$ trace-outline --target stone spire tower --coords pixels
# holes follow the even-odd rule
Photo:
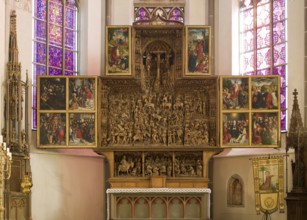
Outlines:
[[[287,139],[287,148],[291,147],[295,149],[295,163],[292,164],[294,169],[293,172],[293,190],[291,191],[298,192],[305,191],[305,167],[304,150],[306,143],[305,144],[306,135],[305,135],[303,123],[300,111],[297,97],[298,93],[296,89],[295,89],[293,93],[294,96],[293,107],[290,121],[290,125],[288,134]]]
[[[18,60],[18,53],[17,38],[16,21],[16,12],[14,11],[12,11],[10,22],[10,30],[9,47],[9,62],[12,63],[18,64],[20,67],[20,64]]]
[[[298,94],[296,90],[293,91],[294,99],[292,113],[290,121],[290,126],[287,139],[287,148],[294,148],[295,152],[295,162],[292,161],[293,183],[293,189],[287,195],[286,202],[287,200],[287,219],[291,219],[302,220],[306,218],[307,214],[307,209],[306,211],[307,203],[307,189],[306,185],[307,181],[307,171],[306,167],[307,161],[307,134],[304,129],[302,120],[298,104],[297,96]]]
[[[297,97],[298,93],[296,89],[295,89],[293,93],[294,96],[292,113],[291,114],[290,125],[288,134],[288,138],[287,143],[289,147],[289,144],[294,145],[293,147],[297,146],[298,136],[303,130],[303,123],[300,111]]]
[[[6,84],[7,88],[5,102],[5,128],[3,132],[4,134],[5,140],[11,149],[13,153],[17,153],[28,154],[28,108],[27,104],[28,96],[28,76],[26,76],[26,80],[24,83],[21,79],[21,65],[18,59],[18,54],[19,54],[17,42],[16,17],[16,12],[12,11],[10,18],[10,26],[9,49],[9,59],[7,65],[7,80]]]
[[[29,123],[28,112],[28,76],[26,73],[26,81],[22,81],[21,76],[21,64],[18,58],[19,53],[17,43],[16,12],[12,10],[10,17],[9,57],[7,65],[6,86],[5,107],[4,111],[5,121],[5,126],[2,132],[5,141],[12,154],[11,178],[5,181],[5,219],[11,219],[11,211],[10,207],[14,207],[19,201],[23,201],[24,205],[22,208],[16,207],[16,215],[21,216],[20,212],[27,213],[25,217],[27,219],[31,219],[31,188],[32,184],[29,151],[29,131],[28,127]],[[18,200],[16,199],[16,195],[18,195]]]

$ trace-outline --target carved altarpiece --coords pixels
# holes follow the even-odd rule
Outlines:
[[[122,76],[110,76],[102,78],[101,95],[101,131],[100,140],[101,146],[98,147],[97,152],[105,155],[109,161],[110,169],[110,183],[112,188],[134,187],[208,187],[208,161],[218,150],[216,140],[218,140],[218,78],[212,76],[193,78],[183,77],[184,49],[184,25],[174,24],[172,20],[172,25],[166,27],[160,25],[142,26],[136,22],[132,29],[132,77]]]
[[[101,125],[100,146],[95,150],[99,153],[105,155],[108,160],[110,169],[110,177],[108,181],[111,187],[108,191],[108,218],[113,219],[126,217],[144,219],[157,217],[164,219],[179,217],[194,217],[199,220],[210,216],[210,196],[208,166],[210,158],[221,149],[217,147],[218,133],[218,78],[211,76],[204,78],[190,78],[184,77],[184,28],[182,24],[171,21],[172,25],[166,26],[160,25],[166,20],[158,14],[155,18],[159,25],[143,26],[137,21],[132,28],[132,76],[110,76],[101,78]],[[121,191],[120,195],[116,195],[117,190]],[[162,188],[169,188],[163,192]],[[179,198],[179,194],[186,199]],[[188,190],[194,188],[193,192]],[[135,207],[134,211],[130,208]]]

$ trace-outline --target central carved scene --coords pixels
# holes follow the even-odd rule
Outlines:
[[[154,148],[165,148],[166,146],[175,148],[188,146],[193,147],[201,147],[216,146],[217,134],[217,122],[216,118],[217,106],[217,78],[211,77],[195,79],[196,78],[182,78],[183,46],[182,28],[166,29],[144,29],[140,28],[134,30],[133,35],[134,54],[133,58],[134,62],[134,78],[106,78],[102,80],[102,147],[113,147],[125,149],[128,146],[146,148],[151,145]]]

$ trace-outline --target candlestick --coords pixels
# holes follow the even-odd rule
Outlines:
[[[12,160],[12,154],[13,153],[9,152],[8,153],[9,160]]]

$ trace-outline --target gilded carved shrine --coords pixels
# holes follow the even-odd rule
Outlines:
[[[114,74],[110,73],[101,79],[101,133],[97,152],[106,155],[110,166],[110,182],[112,187],[208,187],[208,168],[207,164],[212,155],[219,151],[217,147],[218,133],[218,78],[212,76],[200,77],[184,77],[185,46],[185,30],[183,25],[174,25],[166,27],[160,26],[146,27],[136,24],[132,28],[132,71],[131,76]],[[166,179],[156,185],[152,182],[156,177]],[[115,70],[116,61],[112,63],[113,67],[109,67],[109,70]],[[112,59],[112,47],[109,55]],[[118,64],[117,69],[124,67]]]
[[[27,73],[26,76],[26,81],[23,81],[21,77],[21,64],[18,59],[17,32],[16,12],[12,10],[10,17],[9,59],[7,65],[7,71],[5,87],[5,98],[4,102],[5,106],[4,115],[5,121],[5,125],[0,136],[0,147],[1,145],[0,157],[1,171],[0,190],[1,196],[0,219],[31,219],[31,198],[32,176],[30,161],[29,146],[29,137],[28,96],[28,86],[29,87]]]
[[[189,31],[183,24],[184,7],[145,7],[140,3],[135,8],[135,21],[133,26],[110,26],[106,28],[106,76],[100,78],[100,128],[96,152],[105,156],[109,163],[109,181],[110,187],[107,191],[108,208],[108,219],[135,218],[140,219],[157,218],[161,219],[178,218],[189,218],[202,219],[210,216],[210,204],[209,173],[208,164],[212,156],[220,151],[219,144],[218,114],[219,110],[218,87],[218,77],[210,76],[208,60],[209,53],[205,48],[204,38],[206,42],[206,46],[210,46],[209,27],[189,30],[193,33],[189,41],[187,36]],[[191,75],[185,74],[187,62],[190,68]],[[186,57],[188,48],[192,52],[191,58]]]

